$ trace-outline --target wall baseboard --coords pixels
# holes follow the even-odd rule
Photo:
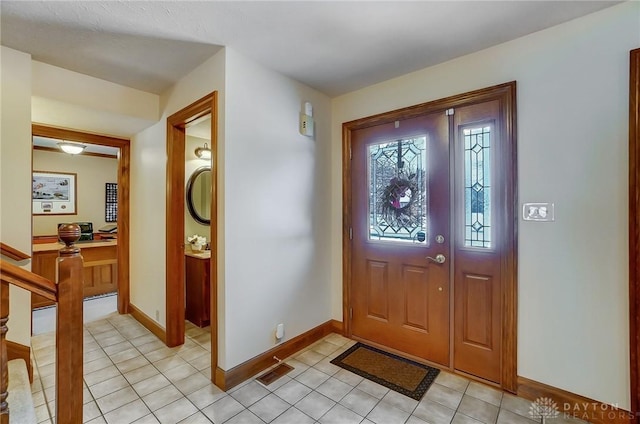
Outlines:
[[[24,360],[26,364],[29,377],[30,383],[33,383],[33,367],[30,354],[31,350],[30,346],[23,345],[12,341],[6,340],[7,356],[8,360],[20,359]]]
[[[344,327],[343,322],[335,320],[331,320],[330,322],[331,322],[333,332],[337,333],[341,335],[344,335]]]
[[[334,320],[330,320],[290,340],[286,341],[263,353],[253,358],[226,371],[216,367],[214,378],[214,382],[217,386],[226,391],[275,364],[274,356],[282,359],[286,358],[328,335],[333,332],[342,332],[342,323]]]
[[[519,376],[518,383],[517,395],[523,398],[533,401],[540,398],[548,398],[553,400],[556,404],[561,417],[573,417],[593,423],[602,424],[609,423],[618,424],[636,422],[633,414],[621,408],[584,397],[573,393]]]
[[[151,318],[134,305],[129,302],[128,311],[129,309],[129,314],[133,317],[141,324],[159,338],[162,342],[166,344],[166,332],[164,328],[159,325],[156,321]]]

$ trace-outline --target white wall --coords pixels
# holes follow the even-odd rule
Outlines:
[[[76,129],[106,135],[128,137],[156,123],[159,118],[159,95],[145,92],[33,60],[31,77],[32,81],[32,121],[60,127]]]
[[[38,150],[33,150],[33,170],[76,173],[76,190],[77,213],[72,215],[33,215],[33,235],[57,235],[57,224],[63,222],[83,222],[87,221],[93,223],[94,232],[98,232],[99,228],[105,225],[105,183],[118,183],[118,162],[117,158],[111,158],[82,155],[71,155],[57,152]]]
[[[2,46],[0,50],[0,190],[0,241],[28,254],[31,254],[31,118],[30,104],[31,88],[31,56]],[[30,293],[22,289],[10,286],[10,318],[7,338],[23,345],[30,345],[31,320]],[[32,269],[29,261],[18,263],[26,269]]]
[[[519,193],[520,202],[548,201],[556,204],[556,221],[552,223],[519,222],[519,285],[518,372],[521,376],[602,401],[629,408],[628,261],[627,193],[628,187],[628,105],[629,51],[640,46],[640,2],[627,2],[591,15],[473,54],[372,86],[334,99],[332,126],[332,233],[333,317],[342,320],[341,236],[342,214],[341,187],[341,123],[351,120],[513,80],[518,82],[517,94]]]
[[[330,101],[328,97],[287,77],[267,69],[227,48],[227,84],[225,154],[225,255],[226,349],[223,366],[228,369],[273,347],[276,343],[274,334],[277,323],[285,324],[285,341],[331,319],[330,298]],[[305,101],[313,103],[316,128],[315,140],[298,133],[299,114]]]
[[[130,271],[131,291],[131,302],[151,318],[156,320],[161,326],[166,327],[166,292],[165,287],[166,275],[165,271],[166,263],[165,249],[166,237],[166,118],[200,98],[216,90],[219,92],[219,139],[224,140],[224,125],[225,53],[223,49],[183,78],[174,86],[160,97],[161,117],[158,123],[135,135],[132,140],[131,153],[130,227],[131,263]],[[224,252],[218,252],[218,261]]]
[[[327,97],[288,78],[262,67],[227,48],[196,69],[161,97],[162,117],[161,122],[135,136],[132,145],[131,236],[132,252],[143,250],[145,254],[132,261],[131,278],[131,302],[153,319],[158,310],[160,325],[165,326],[165,257],[166,117],[212,91],[219,90],[219,177],[218,244],[220,248],[215,252],[219,265],[218,276],[219,366],[226,370],[275,346],[274,330],[277,323],[285,323],[286,341],[330,319],[329,244],[330,101]],[[298,117],[304,101],[312,101],[317,115],[317,137],[313,140],[298,134]]]

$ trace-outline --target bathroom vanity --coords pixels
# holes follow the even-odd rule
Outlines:
[[[198,253],[187,250],[185,253],[185,279],[186,293],[185,318],[200,328],[210,325],[210,263],[211,251],[206,251]]]

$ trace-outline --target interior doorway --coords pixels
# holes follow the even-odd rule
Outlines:
[[[343,184],[344,230],[344,287],[346,332],[350,336],[512,391],[516,392],[516,228],[515,83],[509,83],[343,124],[343,150],[345,167]]]
[[[217,139],[217,92],[213,92],[167,118],[167,184],[166,227],[166,343],[169,347],[184,344],[185,334],[185,251],[186,246],[185,221],[186,187],[185,169],[186,157],[186,131],[188,127],[198,124],[206,115],[211,117],[210,133],[209,135],[211,155],[210,211],[209,216],[210,223],[208,236],[211,252],[208,274],[209,278],[208,282],[211,338],[211,364],[213,381],[217,364],[217,263],[216,259],[217,247],[217,174],[218,170]]]
[[[117,309],[120,314],[129,313],[129,218],[130,140],[121,138],[93,134],[75,130],[50,127],[44,125],[32,124],[32,137],[55,141],[79,143],[85,146],[97,147],[94,152],[83,153],[83,155],[117,159],[117,194],[111,199],[107,199],[106,186],[94,187],[105,199],[105,209],[96,213],[107,222],[107,215],[113,216],[113,220],[109,219],[107,226],[99,225],[95,228],[85,228],[91,233],[91,239],[96,234],[100,235],[99,228],[105,229],[105,240],[110,239],[117,240],[117,245],[113,246],[113,254],[110,246],[101,246],[93,251],[88,249],[84,252],[85,260],[85,296],[117,291]],[[55,259],[57,252],[50,255],[43,251],[41,255],[36,255],[34,247],[33,267],[40,266],[46,272],[50,272],[55,280]],[[45,209],[42,215],[51,214],[53,220],[62,222],[79,221],[81,216],[87,218],[76,209],[75,214],[56,214],[56,211],[46,212],[47,201],[43,200],[42,204]],[[34,146],[35,151],[50,151],[61,152],[57,147],[48,147],[39,142],[40,146]],[[39,300],[32,294],[32,305],[38,306]],[[110,258],[97,257],[93,258],[94,254],[99,255],[107,254]],[[34,169],[34,171],[51,171],[51,169]],[[54,227],[52,236],[57,240]],[[87,222],[91,227],[94,222]],[[41,264],[35,263],[41,259]],[[49,259],[54,260],[49,264]],[[107,227],[112,231],[106,231]]]

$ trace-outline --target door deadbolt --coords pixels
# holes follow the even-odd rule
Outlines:
[[[442,235],[437,235],[435,238],[436,243],[441,244],[443,244],[445,240],[444,236]]]

